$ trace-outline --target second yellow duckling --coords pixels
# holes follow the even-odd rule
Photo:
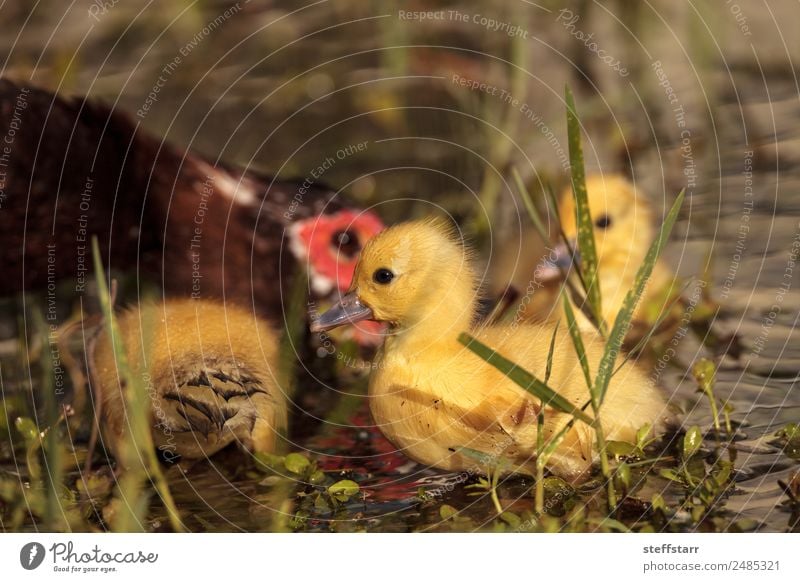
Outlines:
[[[400,224],[382,232],[367,243],[361,255],[350,290],[336,306],[312,323],[312,331],[320,331],[358,320],[371,319],[388,323],[390,328],[371,374],[369,392],[373,419],[386,436],[412,459],[447,470],[474,469],[475,461],[458,449],[462,447],[510,460],[517,468],[532,467],[536,450],[539,401],[458,342],[459,332],[470,331],[481,341],[543,379],[553,328],[550,324],[474,328],[477,300],[477,280],[471,255],[441,221],[424,221]],[[636,431],[645,424],[658,425],[669,416],[663,395],[641,369],[632,364],[621,369],[612,379],[601,413],[607,439],[633,441]],[[589,401],[589,393],[567,331],[558,333],[549,385],[579,408]],[[574,481],[587,473],[593,460],[594,430],[577,421],[549,461],[550,470]],[[596,372],[604,347],[598,335],[588,332],[583,336],[592,373]],[[545,440],[559,431],[571,417],[548,407],[545,412]]]
[[[594,174],[586,177],[587,196],[593,224],[598,264],[598,274],[602,300],[602,315],[610,329],[656,235],[653,223],[653,212],[649,203],[644,197],[638,196],[633,184],[619,174]],[[659,296],[674,281],[674,276],[660,259],[655,266],[633,316],[634,321],[641,320],[643,311],[648,304]],[[559,212],[564,232],[573,248],[577,248],[577,221],[573,191],[570,186],[562,193],[559,203]],[[555,248],[551,262],[568,268],[572,258],[566,245],[560,244]],[[576,317],[582,329],[593,329],[593,324],[576,309]],[[564,310],[558,309],[560,315]]]
[[[132,374],[142,381],[150,396],[153,442],[165,458],[198,459],[208,457],[234,441],[247,450],[272,452],[287,422],[286,398],[276,379],[278,341],[275,332],[251,312],[243,308],[211,301],[186,299],[157,303],[147,303],[124,312],[117,319],[122,342]],[[101,425],[104,442],[118,460],[120,443],[128,423],[124,390],[108,333],[102,333],[94,357],[100,399]]]

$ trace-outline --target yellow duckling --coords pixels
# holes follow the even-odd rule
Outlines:
[[[609,329],[612,325],[643,261],[656,235],[653,223],[653,212],[647,200],[642,196],[638,196],[633,184],[619,174],[596,174],[587,176],[586,181],[588,202],[593,222],[598,265],[598,272],[602,301],[602,314]],[[663,261],[657,261],[633,316],[634,321],[642,320],[643,310],[667,288],[675,278]],[[573,248],[577,248],[577,227],[574,197],[570,186],[562,194],[559,204],[559,212],[564,232]],[[573,260],[566,245],[560,244],[555,248],[550,261],[553,268],[558,265],[568,268]],[[581,329],[593,329],[592,323],[577,309],[576,314]],[[559,309],[554,312],[563,315],[563,310]]]
[[[247,450],[273,452],[280,433],[286,428],[287,416],[285,396],[275,378],[278,347],[276,333],[246,309],[216,302],[186,299],[146,304],[126,311],[117,318],[121,336],[132,374],[143,382],[150,395],[153,442],[165,458],[196,459],[208,457],[234,441]],[[127,423],[125,398],[109,336],[104,332],[99,339],[95,353],[96,382],[99,388],[101,426],[105,444],[119,461],[119,448]]]
[[[553,328],[550,324],[498,325],[474,329],[477,300],[477,280],[471,255],[441,221],[424,221],[400,224],[382,232],[367,243],[362,252],[351,287],[340,303],[311,323],[314,332],[365,319],[389,323],[389,332],[373,366],[369,390],[373,419],[388,438],[414,460],[448,470],[475,469],[475,461],[458,450],[461,446],[498,458],[503,456],[522,469],[532,464],[536,449],[536,420],[540,402],[456,341],[460,332],[471,331],[478,339],[543,379]],[[634,365],[628,365],[613,377],[601,413],[607,439],[633,441],[637,429],[648,423],[655,426],[668,416],[664,397],[645,373]],[[576,421],[547,465],[554,473],[576,480],[589,470],[593,456],[594,431],[587,425]],[[563,329],[557,336],[550,385],[576,406],[583,406],[590,397],[568,333]],[[592,373],[596,371],[604,347],[596,334],[585,333],[584,340]],[[547,407],[545,424],[546,440],[562,428],[571,417]]]

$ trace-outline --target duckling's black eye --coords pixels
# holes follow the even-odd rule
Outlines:
[[[379,284],[384,285],[390,283],[393,279],[395,275],[391,270],[384,268],[379,268],[374,272],[373,277],[374,281]]]
[[[595,226],[601,229],[605,229],[611,226],[612,220],[610,216],[605,214],[597,218],[595,222]]]
[[[345,230],[341,231],[338,231],[331,236],[331,245],[340,253],[349,258],[355,257],[361,250],[361,245],[358,236],[353,232],[349,230]]]

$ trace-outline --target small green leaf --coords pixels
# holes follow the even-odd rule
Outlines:
[[[671,481],[680,483],[684,483],[683,477],[678,474],[675,470],[671,469],[662,469],[658,472],[660,476]]]
[[[543,483],[543,487],[545,494],[545,498],[549,500],[556,498],[560,499],[564,501],[574,495],[575,491],[574,487],[561,478],[553,476],[544,478]]]
[[[444,504],[440,508],[439,513],[442,520],[446,520],[450,519],[454,517],[458,514],[458,511],[450,505]]]
[[[776,437],[785,441],[790,444],[800,443],[800,426],[795,423],[788,423],[775,433]]]
[[[696,380],[704,392],[708,392],[713,385],[716,370],[713,362],[705,358],[702,358],[696,362],[692,369],[692,372]]]
[[[330,496],[338,501],[346,501],[358,493],[360,489],[358,484],[351,480],[341,480],[328,487],[328,493]]]
[[[30,418],[24,417],[18,417],[15,421],[15,426],[18,431],[23,437],[28,447],[32,443],[38,443],[40,440],[40,434],[37,426]]]
[[[721,488],[729,482],[732,473],[733,463],[722,461],[721,460],[716,463],[717,470],[712,474],[715,485],[719,488]]]
[[[639,450],[643,450],[647,445],[648,439],[652,429],[652,425],[650,423],[646,423],[637,431],[636,438],[636,445]]]
[[[318,485],[322,484],[325,480],[326,476],[324,472],[320,470],[316,470],[311,474],[309,478],[309,482],[313,485]]]
[[[326,512],[331,510],[330,506],[327,500],[323,496],[318,494],[314,500],[314,507],[317,511],[322,512]],[[339,500],[335,496],[331,496],[335,499]],[[342,501],[346,501],[348,499],[342,499]]]
[[[273,487],[280,484],[284,482],[285,477],[282,477],[278,475],[270,475],[261,480],[258,484],[264,487]]]
[[[622,457],[628,458],[637,456],[639,449],[634,445],[625,441],[606,441],[606,451],[615,458],[618,459]]]
[[[310,465],[310,462],[308,458],[298,453],[289,453],[284,460],[284,465],[287,470],[298,475],[303,475]]]
[[[622,486],[626,490],[630,488],[631,478],[631,471],[629,465],[623,462],[617,468],[616,472],[616,476],[619,482]]]
[[[755,531],[759,527],[760,523],[754,519],[750,518],[742,518],[733,523],[739,531],[744,532],[748,532]]]
[[[466,333],[460,333],[458,340],[464,345],[488,363],[496,368],[518,385],[541,400],[547,406],[551,406],[571,415],[589,425],[593,425],[593,419],[584,412],[578,409],[567,400],[551,388],[517,365],[499,354],[493,349]]]
[[[264,452],[256,452],[254,456],[256,463],[256,468],[264,472],[273,472],[274,469],[284,467],[285,459],[283,456],[276,455]]]
[[[703,438],[699,427],[693,426],[685,434],[683,442],[683,455],[684,459],[688,459],[695,455],[701,447]]]

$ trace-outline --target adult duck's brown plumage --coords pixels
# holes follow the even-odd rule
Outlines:
[[[0,295],[42,288],[54,279],[75,278],[79,282],[91,275],[91,235],[98,235],[107,268],[155,277],[167,296],[235,299],[254,304],[261,313],[279,318],[291,278],[299,263],[308,265],[313,290],[322,295],[348,287],[360,246],[383,225],[375,215],[344,204],[335,191],[321,186],[276,180],[261,173],[211,161],[196,153],[178,148],[144,131],[129,116],[87,98],[66,98],[0,78],[0,256],[5,272],[0,281]]]

